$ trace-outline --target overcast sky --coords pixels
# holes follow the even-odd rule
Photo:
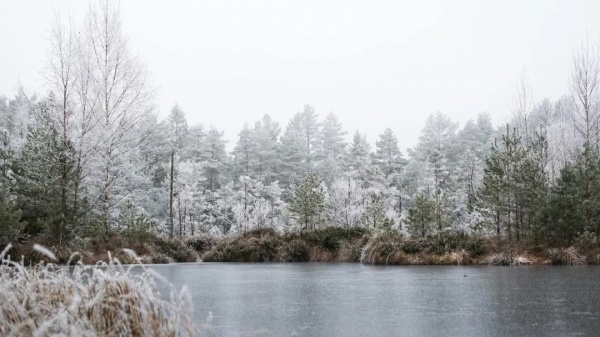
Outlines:
[[[177,101],[186,114],[190,124],[203,123],[223,130],[232,147],[244,122],[253,123],[267,112],[284,128],[291,116],[310,103],[322,117],[332,111],[339,116],[346,130],[351,134],[357,129],[366,133],[372,144],[386,127],[391,127],[398,137],[403,150],[414,145],[427,115],[440,110],[462,124],[482,111],[489,111],[497,124],[509,117],[518,79],[525,68],[536,100],[546,97],[554,99],[568,93],[568,73],[573,49],[588,37],[592,42],[600,39],[600,1],[545,1],[295,1],[123,1],[121,5],[123,25],[132,49],[146,62],[159,89],[156,104],[163,117]],[[82,1],[41,1],[0,1],[0,95],[13,96],[20,83],[30,93],[45,91],[42,75],[46,57],[46,40],[56,10],[80,23],[89,4]]]

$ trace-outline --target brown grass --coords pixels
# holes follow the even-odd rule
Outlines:
[[[51,335],[72,336],[186,336],[200,335],[199,331],[192,323],[189,313],[191,304],[185,296],[173,295],[170,301],[166,301],[159,296],[152,273],[142,265],[142,273],[133,273],[131,268],[124,268],[116,258],[110,258],[108,264],[100,263],[94,266],[86,266],[79,262],[72,268],[60,267],[51,263],[42,262],[30,268],[6,258],[4,251],[0,256],[1,261],[0,268],[0,336],[47,336]],[[134,260],[140,261],[132,251],[126,251]],[[52,259],[52,253],[45,254],[43,250],[37,249],[39,253],[50,256],[45,259]]]

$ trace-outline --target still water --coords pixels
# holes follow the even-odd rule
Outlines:
[[[600,336],[600,267],[492,267],[422,266],[400,267],[367,266],[358,264],[233,264],[204,263],[200,264],[175,264],[152,267],[179,288],[187,284],[193,300],[195,321],[201,325],[210,320],[216,336],[580,336]]]

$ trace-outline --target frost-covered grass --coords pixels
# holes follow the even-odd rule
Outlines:
[[[580,254],[575,247],[570,247],[566,248],[554,248],[549,250],[551,261],[553,265],[568,265],[573,266],[582,265],[586,264],[586,257]]]
[[[161,277],[141,264],[124,267],[117,259],[110,256],[108,263],[101,262],[93,266],[86,266],[79,262],[72,267],[58,266],[52,263],[41,262],[33,266],[26,267],[23,262],[14,262],[6,253],[10,250],[10,245],[0,254],[0,336],[195,336],[201,334],[193,324],[191,318],[191,303],[188,298],[185,289],[178,293],[173,290],[167,300],[158,293],[155,281]],[[56,260],[55,254],[37,244],[34,249],[49,260]],[[137,255],[129,250],[124,250],[133,259],[139,261]],[[69,261],[75,260],[75,253]],[[133,268],[142,268],[137,272]]]

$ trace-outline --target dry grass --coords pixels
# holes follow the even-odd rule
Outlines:
[[[119,259],[109,257],[109,263],[99,263],[93,266],[86,266],[79,262],[73,267],[69,268],[43,262],[31,267],[25,267],[22,262],[13,262],[6,256],[7,248],[0,255],[1,262],[0,269],[0,336],[156,336],[191,336],[200,335],[199,331],[193,324],[190,317],[191,304],[184,291],[178,294],[172,292],[169,300],[162,299],[157,290],[155,279],[160,277],[140,264],[141,273],[132,272],[133,266],[126,268],[120,264]],[[34,248],[47,259],[56,260],[55,255],[40,246]],[[139,258],[132,251],[126,250],[130,257],[139,262]],[[75,256],[71,256],[69,263],[74,260]]]
[[[586,257],[580,254],[575,247],[572,246],[568,248],[555,248],[549,250],[550,259],[553,265],[560,265],[577,266],[586,264]]]
[[[369,240],[363,249],[360,260],[360,263],[382,265],[399,265],[408,264],[408,256],[402,249],[402,237],[397,234],[389,234],[384,234],[376,235]]]

